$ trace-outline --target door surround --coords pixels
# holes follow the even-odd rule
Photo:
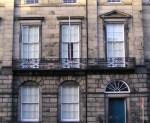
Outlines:
[[[126,108],[125,106],[126,110],[125,108],[126,112],[125,111],[126,115],[126,123],[129,123],[130,119],[130,103],[129,94],[105,94],[105,117],[106,115],[105,121],[106,123],[110,123],[108,122],[109,114],[109,99],[112,98],[122,98],[126,101],[125,102]]]

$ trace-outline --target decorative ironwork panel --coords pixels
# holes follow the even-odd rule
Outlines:
[[[131,58],[119,57],[116,57],[112,58],[106,58],[108,59],[100,58],[99,61],[99,67],[102,68],[108,68],[106,69],[113,68],[125,68],[126,70],[126,68],[130,69],[135,67],[135,58]]]

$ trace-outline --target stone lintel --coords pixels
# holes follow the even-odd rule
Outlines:
[[[72,20],[75,20],[84,19],[84,16],[70,16],[71,21]],[[57,20],[69,20],[69,16],[57,16]]]
[[[23,20],[39,20],[44,21],[45,18],[43,17],[18,17],[15,19],[20,21]]]

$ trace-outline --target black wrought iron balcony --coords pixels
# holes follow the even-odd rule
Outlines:
[[[88,65],[86,66],[90,67],[94,67],[93,68],[95,67],[101,69],[134,69],[135,65],[135,58],[127,57],[129,58],[125,57],[113,57],[111,58],[106,58],[108,59],[104,58],[98,58],[100,59],[94,58],[96,59],[90,58],[88,60]]]
[[[87,59],[81,58],[83,59],[78,59],[74,58],[70,59],[66,58],[51,58],[49,59],[13,59],[13,68],[14,70],[25,69],[25,70],[30,69],[48,70],[53,70],[68,69],[85,69],[87,64]]]
[[[81,59],[74,58],[70,59],[64,58],[59,58],[41,59],[13,59],[13,70],[32,70],[30,69],[37,70],[54,70],[71,69],[89,69],[93,68],[98,69],[112,69],[117,68],[130,69],[134,69],[135,63],[135,59],[133,58],[124,58],[118,57],[120,58],[106,58],[108,59],[102,58],[79,58]]]

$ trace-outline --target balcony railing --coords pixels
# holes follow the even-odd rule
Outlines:
[[[78,59],[74,58],[73,59],[61,58],[63,59],[59,58],[41,59],[13,59],[13,70],[28,70],[32,69],[47,70],[52,70],[69,69],[88,69],[92,68],[99,69],[117,69],[115,68],[121,69],[119,68],[128,69],[134,69],[135,63],[135,59],[133,58],[123,58],[119,57],[121,58],[106,58],[108,59],[102,58],[82,58]]]

